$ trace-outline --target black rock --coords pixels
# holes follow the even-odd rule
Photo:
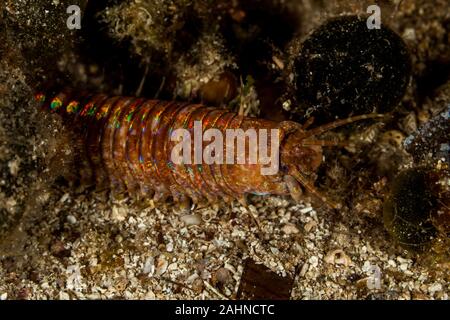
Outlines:
[[[422,162],[436,162],[439,160],[443,160],[450,165],[450,103],[446,110],[434,117],[420,128],[413,134],[407,137],[404,141],[404,147],[413,157],[415,162],[419,163]]]
[[[296,112],[304,119],[312,115],[320,122],[326,122],[336,118],[345,118],[349,116],[374,112],[384,113],[392,110],[399,102],[404,95],[410,78],[411,70],[410,56],[406,46],[400,36],[387,27],[382,25],[380,29],[371,29],[367,27],[366,19],[355,16],[344,16],[330,20],[313,32],[303,43],[299,54],[294,63],[296,93],[300,108]]]
[[[432,222],[432,216],[437,204],[437,200],[431,186],[429,171],[425,168],[414,168],[403,171],[396,177],[391,186],[391,192],[390,197],[384,202],[384,221],[386,229],[390,232],[392,236],[402,244],[411,247],[424,245],[434,238],[438,233]]]

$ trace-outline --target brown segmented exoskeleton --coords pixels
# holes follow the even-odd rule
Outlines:
[[[242,116],[228,110],[207,107],[203,105],[170,101],[150,100],[128,97],[110,97],[101,94],[95,95],[76,96],[69,91],[64,91],[48,99],[42,94],[36,95],[37,100],[43,103],[43,108],[61,114],[67,124],[76,128],[81,137],[98,183],[108,180],[116,188],[123,188],[132,193],[137,192],[147,197],[152,195],[156,201],[172,196],[175,201],[184,203],[190,199],[196,203],[206,200],[212,202],[222,198],[228,201],[236,199],[244,203],[246,194],[268,195],[291,195],[294,200],[299,201],[303,199],[302,187],[332,207],[339,208],[339,204],[334,203],[322,195],[313,185],[313,179],[323,159],[322,148],[326,146],[340,146],[339,142],[316,139],[320,134],[356,121],[385,117],[379,114],[359,115],[310,129],[311,120],[303,125],[290,121],[279,122]],[[176,142],[169,138],[176,128],[184,128],[191,132],[195,121],[200,121],[204,130],[213,128],[225,133],[227,129],[253,129],[257,132],[264,130],[277,129],[279,143],[279,169],[276,174],[262,175],[262,163],[251,164],[247,162],[243,164],[175,164],[169,156]],[[249,149],[245,149],[245,159],[249,158]],[[268,145],[273,142],[269,138]]]

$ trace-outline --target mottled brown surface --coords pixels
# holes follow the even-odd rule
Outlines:
[[[263,265],[261,264],[257,264],[249,258],[244,263],[244,269],[238,291],[237,296],[238,299],[258,300],[286,300],[290,298],[291,290],[292,292],[293,279],[289,277],[281,277]]]

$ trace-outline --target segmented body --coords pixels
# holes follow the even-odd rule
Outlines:
[[[175,201],[184,201],[190,198],[196,203],[203,200],[216,201],[219,197],[228,201],[235,199],[245,201],[245,194],[271,194],[282,195],[289,194],[297,201],[301,201],[303,194],[301,186],[334,209],[341,206],[328,200],[315,189],[313,180],[319,167],[323,160],[322,151],[323,146],[340,146],[340,142],[317,140],[316,136],[333,129],[356,121],[386,117],[379,114],[362,115],[336,121],[308,130],[311,121],[303,125],[288,121],[279,122],[241,116],[226,109],[209,108],[199,104],[193,104],[171,101],[150,100],[128,97],[110,97],[100,94],[74,97],[69,90],[47,100],[43,94],[36,95],[36,99],[43,103],[43,108],[61,114],[64,120],[76,129],[81,138],[98,185],[103,186],[106,181],[115,189],[139,192],[147,197],[153,195],[156,201],[172,196]],[[201,123],[201,133],[214,128],[222,137],[226,137],[229,129],[240,130],[242,134],[253,130],[258,139],[258,143],[236,151],[231,161],[206,163],[202,161],[190,163],[186,162],[173,162],[172,151],[179,142],[173,139],[172,133],[178,129],[184,129],[192,139],[189,158],[194,159],[196,139],[195,123]],[[276,160],[277,167],[275,172],[268,174],[263,169],[267,168],[267,162],[260,157],[265,148],[265,156]],[[235,142],[225,142],[221,148],[223,155],[228,154],[228,148],[235,149]],[[201,152],[211,143],[201,138],[199,143]],[[257,162],[250,159],[258,153]],[[266,139],[260,140],[265,133]],[[266,135],[270,131],[272,135]],[[243,161],[239,161],[239,155]]]
[[[189,130],[193,137],[194,121],[201,121],[203,131],[212,128],[220,130],[224,135],[227,129],[244,129],[252,128],[257,131],[261,129],[279,129],[279,141],[282,141],[287,131],[277,122],[241,116],[226,109],[209,108],[203,105],[126,97],[109,97],[105,95],[88,95],[76,98],[66,91],[46,100],[44,95],[40,94],[35,97],[43,103],[43,108],[61,114],[64,120],[77,129],[84,142],[87,154],[94,170],[97,182],[101,184],[108,179],[114,188],[124,188],[147,194],[153,194],[156,200],[172,196],[176,200],[181,200],[188,196],[196,202],[206,199],[213,201],[220,197],[229,200],[234,198],[238,199],[247,193],[266,194],[289,194],[288,189],[283,181],[283,174],[265,175],[260,174],[260,164],[175,164],[170,157],[171,151],[177,142],[171,140],[171,134],[175,129],[182,128]],[[245,150],[247,160],[249,150]]]

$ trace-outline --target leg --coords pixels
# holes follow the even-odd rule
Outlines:
[[[341,204],[335,203],[329,200],[318,191],[308,179],[301,174],[297,169],[293,169],[292,172],[293,176],[312,194],[323,201],[325,203],[329,206],[334,209],[339,209],[342,207]]]
[[[352,117],[346,119],[338,120],[318,127],[313,129],[309,130],[306,135],[305,138],[318,135],[331,130],[338,127],[346,125],[351,123],[368,119],[381,118],[386,118],[387,116],[383,114],[369,114],[365,115],[361,115]]]
[[[302,144],[303,146],[314,145],[325,147],[337,147],[337,146],[341,147],[345,147],[353,145],[351,142],[330,141],[324,140],[306,140],[302,142]]]
[[[305,130],[312,125],[314,121],[314,117],[310,117],[310,119],[309,117],[303,125],[302,124],[302,129]]]
[[[283,179],[289,191],[291,196],[296,202],[300,202],[302,199],[303,192],[299,183],[294,177],[289,175],[285,175]]]

